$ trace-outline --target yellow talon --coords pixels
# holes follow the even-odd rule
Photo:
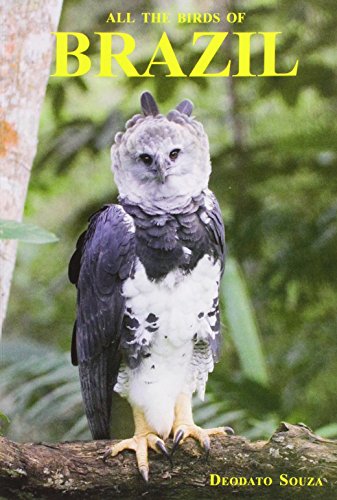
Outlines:
[[[157,436],[148,426],[145,421],[143,414],[139,411],[135,409],[134,413],[135,427],[135,435],[131,438],[126,439],[107,449],[102,459],[105,460],[109,457],[114,457],[126,450],[130,450],[135,451],[138,469],[144,480],[148,481],[149,472],[148,453],[149,447],[158,453],[161,452],[171,461],[171,458],[162,439]]]
[[[224,427],[220,427],[208,429],[204,429],[194,424],[192,412],[191,398],[185,394],[180,394],[177,400],[175,410],[175,419],[173,427],[173,445],[172,452],[173,454],[179,444],[184,442],[187,437],[191,437],[198,441],[208,454],[210,447],[210,436],[215,435],[227,435],[226,428]]]

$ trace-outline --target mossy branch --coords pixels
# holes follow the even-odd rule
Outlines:
[[[139,475],[132,452],[126,452],[104,463],[102,457],[108,442],[101,441],[54,443],[15,443],[5,438],[0,438],[0,497],[20,499],[59,498],[139,498],[173,498],[177,500],[195,498],[214,498],[225,496],[280,499],[287,498],[337,498],[337,441],[326,440],[315,435],[305,426],[282,423],[268,441],[251,442],[242,437],[236,436],[213,439],[210,455],[207,462],[204,453],[190,438],[175,452],[173,468],[162,455],[150,452],[150,479],[147,484]],[[229,478],[253,478],[254,484],[236,485],[237,480]],[[212,486],[209,481],[212,473],[215,482],[223,477],[226,485]],[[293,477],[292,483],[297,485],[280,485],[280,474],[288,480]],[[272,485],[262,484],[271,481],[264,478],[271,478]]]

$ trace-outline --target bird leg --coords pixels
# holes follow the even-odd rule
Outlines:
[[[173,445],[171,453],[172,455],[180,443],[182,443],[187,437],[191,437],[198,441],[205,450],[206,450],[207,457],[210,449],[210,435],[222,435],[233,434],[233,430],[228,427],[221,427],[208,429],[204,429],[196,425],[193,420],[192,409],[192,397],[181,392],[177,399],[175,407],[175,417],[173,427]]]
[[[103,458],[104,462],[108,457],[113,457],[125,450],[133,450],[136,454],[137,465],[140,473],[145,481],[148,481],[149,470],[148,455],[148,447],[159,453],[160,451],[171,463],[171,456],[166,448],[163,440],[157,436],[155,432],[150,428],[146,421],[142,411],[134,408],[133,412],[135,427],[135,433],[133,437],[128,439],[123,440],[113,446],[108,448],[104,454]]]

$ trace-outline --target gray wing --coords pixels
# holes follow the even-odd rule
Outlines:
[[[221,263],[221,277],[224,271],[226,251],[225,238],[225,230],[220,207],[215,197],[212,192],[213,209],[209,210],[206,210],[208,216],[210,220],[207,226],[213,245],[214,254],[220,259]]]
[[[209,220],[207,227],[210,236],[213,252],[212,252],[216,259],[219,259],[221,263],[221,278],[224,272],[226,251],[225,240],[225,230],[221,212],[219,205],[214,195],[211,194],[213,205],[212,209],[206,209]],[[209,316],[212,317],[212,329],[215,334],[214,339],[210,337],[209,341],[212,351],[214,361],[217,362],[220,356],[221,342],[220,328],[221,330],[219,303],[219,296],[214,299],[212,310],[209,312]]]
[[[76,248],[69,265],[69,280],[77,286],[77,316],[74,328],[72,346],[72,362],[79,365],[79,371],[83,400],[90,429],[94,439],[105,439],[110,437],[110,425],[111,403],[113,388],[116,381],[121,360],[120,342],[121,338],[121,327],[124,314],[125,302],[121,292],[123,283],[131,274],[135,259],[135,250],[134,235],[126,218],[126,214],[120,206],[110,205],[104,207],[91,217],[88,230],[80,236]]]

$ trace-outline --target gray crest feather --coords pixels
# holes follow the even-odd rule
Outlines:
[[[151,115],[155,116],[159,114],[159,110],[154,98],[151,94],[150,92],[146,91],[141,94],[141,97],[140,99],[142,110],[145,116],[147,116]]]
[[[193,110],[193,104],[190,100],[186,99],[176,106],[176,110],[177,110],[181,113],[185,114],[188,116],[190,116]]]

